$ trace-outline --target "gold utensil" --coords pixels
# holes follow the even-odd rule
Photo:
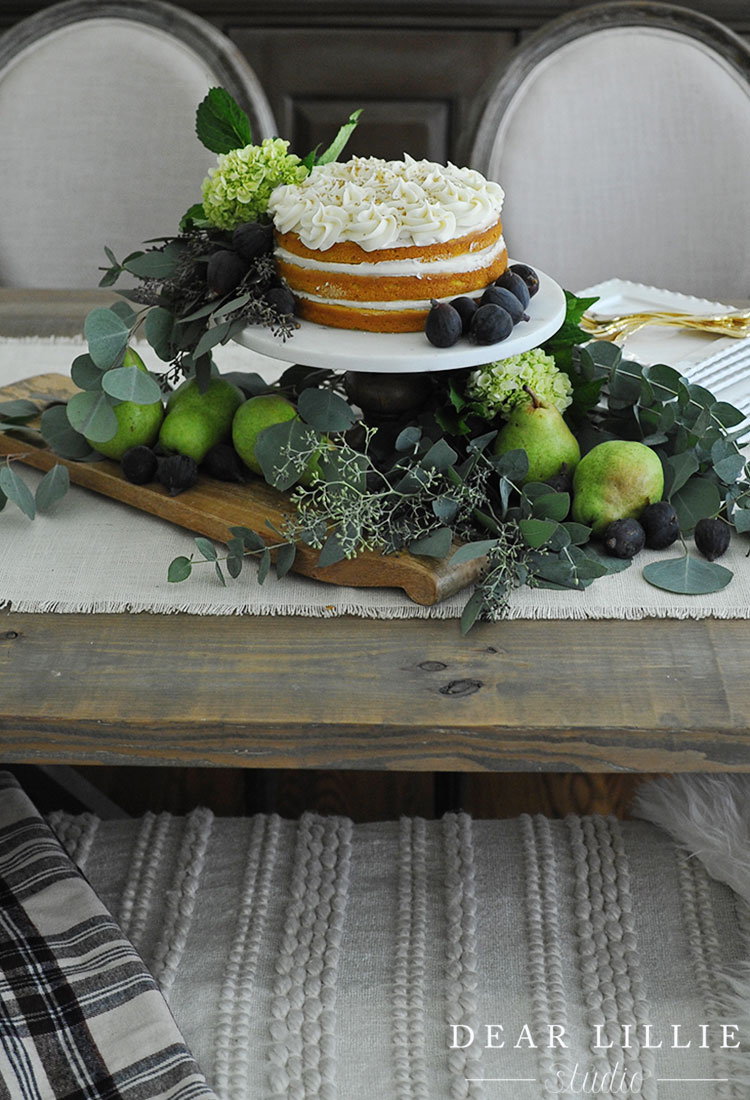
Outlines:
[[[648,311],[623,315],[611,318],[597,318],[584,314],[580,326],[596,339],[614,341],[625,338],[646,325],[656,325],[688,328],[713,334],[739,338],[750,336],[750,309],[731,313],[709,316],[698,316],[691,314],[666,311]]]

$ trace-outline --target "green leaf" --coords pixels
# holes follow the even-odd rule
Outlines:
[[[657,401],[664,402],[670,401],[676,397],[683,379],[679,372],[672,367],[662,364],[654,364],[643,368],[643,377],[648,380],[654,397]]]
[[[196,360],[202,356],[213,347],[221,343],[228,337],[231,324],[229,321],[224,321],[207,330],[200,339],[198,343],[193,351],[193,355]]]
[[[42,436],[53,451],[61,457],[77,461],[87,461],[97,454],[83,436],[73,428],[68,419],[66,405],[56,405],[42,412],[40,427]]]
[[[226,565],[228,573],[232,579],[237,579],[242,571],[244,560],[243,554],[230,554],[226,559]]]
[[[191,575],[192,567],[192,563],[190,559],[184,556],[179,556],[170,563],[168,570],[168,582],[173,583],[177,583],[186,580]]]
[[[484,605],[484,594],[481,588],[477,588],[467,602],[463,609],[460,621],[460,628],[463,635],[467,634],[480,616]]]
[[[568,533],[572,544],[575,545],[582,545],[589,541],[591,534],[591,527],[571,521],[565,521],[562,525]]]
[[[178,263],[184,250],[184,246],[180,242],[172,241],[163,248],[134,254],[123,262],[123,267],[129,272],[142,278],[151,278],[161,280],[170,278],[175,272]]]
[[[67,407],[68,419],[73,429],[93,442],[105,442],[113,438],[118,429],[118,422],[115,416],[111,398],[104,392],[84,391],[74,395],[68,402]]]
[[[451,548],[453,536],[451,529],[447,527],[441,527],[424,537],[410,543],[408,547],[409,553],[441,559],[447,556]]]
[[[130,328],[113,310],[105,308],[96,308],[87,315],[84,325],[84,332],[89,348],[89,353],[96,366],[103,370],[108,370],[120,360],[127,346],[130,335]]]
[[[705,477],[694,477],[687,482],[680,491],[672,496],[671,501],[677,513],[681,531],[685,534],[692,531],[699,519],[717,514],[721,505],[721,499],[716,482]]]
[[[322,568],[335,564],[346,558],[346,552],[341,548],[340,539],[337,531],[333,531],[324,542],[317,561],[316,566]]]
[[[712,405],[710,410],[712,418],[725,429],[729,429],[742,423],[747,419],[745,414],[740,410],[730,404],[725,402],[718,401]]]
[[[449,525],[453,523],[459,511],[459,502],[449,497],[444,496],[432,500],[432,510],[436,517],[444,524]]]
[[[491,456],[490,461],[498,475],[517,485],[527,476],[529,467],[528,454],[522,449],[515,449],[498,456]]]
[[[209,539],[202,537],[196,537],[194,541],[197,548],[205,560],[211,561],[215,562],[219,558],[214,544]]]
[[[487,555],[497,544],[497,539],[492,539],[488,540],[479,540],[467,543],[458,548],[451,557],[449,564],[453,566]]]
[[[4,402],[0,402],[0,419],[17,420],[24,420],[32,418],[38,414],[39,410],[35,403],[26,399],[15,399]]]
[[[226,587],[226,581],[222,571],[221,566],[217,560],[214,564],[215,566],[215,571],[217,578],[223,587]]]
[[[179,224],[179,232],[185,232],[191,228],[203,228],[208,227],[211,223],[206,219],[204,208],[202,203],[195,203],[183,215]]]
[[[322,439],[313,429],[295,417],[294,419],[265,428],[259,434],[256,442],[255,455],[267,482],[282,491],[291,488],[308,469],[309,455],[321,446]]]
[[[688,451],[667,457],[665,464],[665,480],[664,495],[665,499],[671,500],[673,494],[679,491],[686,483],[699,469],[699,462],[693,451]]]
[[[294,563],[296,555],[296,544],[291,543],[285,543],[278,548],[275,565],[278,578],[284,577],[290,570]]]
[[[408,426],[399,433],[396,439],[394,446],[396,451],[403,453],[413,451],[420,441],[422,434],[422,429],[417,426]]]
[[[563,492],[549,492],[541,495],[536,498],[533,505],[532,514],[536,518],[560,521],[565,519],[570,509],[570,494]]]
[[[443,472],[454,465],[458,458],[457,452],[442,438],[433,443],[419,461],[419,465],[424,469],[434,469],[439,472]]]
[[[556,522],[534,518],[520,519],[519,524],[520,530],[527,545],[534,549],[542,547],[553,535],[558,525]]]
[[[69,472],[65,466],[56,463],[44,476],[38,485],[35,494],[35,503],[37,511],[42,512],[48,511],[52,506],[66,494],[70,486]]]
[[[344,148],[357,125],[362,109],[358,109],[351,114],[347,122],[341,126],[336,136],[330,146],[320,156],[316,158],[315,163],[319,165],[323,165],[336,160]]]
[[[734,483],[740,475],[745,467],[746,461],[743,455],[739,454],[735,454],[722,459],[714,463],[713,467],[714,471],[721,481],[728,485]]]
[[[271,563],[271,557],[270,552],[266,547],[260,557],[258,568],[257,579],[259,585],[263,584],[269,572]]]
[[[685,554],[680,557],[650,563],[642,569],[643,577],[652,585],[664,590],[681,594],[694,595],[708,594],[723,589],[733,577],[733,572],[717,563],[705,561]]]
[[[0,489],[10,501],[16,504],[29,519],[34,519],[36,508],[33,494],[26,484],[10,465],[6,464],[0,468]]]
[[[750,508],[737,508],[732,517],[736,530],[740,533],[745,533],[750,532]]]
[[[298,411],[303,420],[319,431],[324,432],[346,431],[355,423],[356,417],[353,411],[344,399],[331,390],[308,387],[300,393],[297,404]]]
[[[128,366],[114,369],[105,373],[102,380],[102,389],[113,398],[125,401],[130,401],[138,405],[151,405],[161,400],[161,392],[158,384],[151,374],[135,366]]]
[[[172,336],[175,320],[173,313],[164,307],[159,306],[150,309],[146,316],[145,325],[145,336],[158,357],[165,362],[169,362],[173,358],[172,343]]]
[[[252,135],[250,123],[247,115],[224,88],[215,87],[210,89],[203,101],[199,104],[196,114],[196,134],[203,145],[211,151],[218,154],[227,153],[244,147],[252,143]]]
[[[261,536],[256,532],[248,528],[240,526],[229,527],[230,534],[241,540],[244,546],[248,551],[253,552],[262,551],[265,547],[265,543]]]
[[[81,354],[71,363],[71,376],[74,382],[81,390],[101,391],[103,378],[105,374],[94,362],[89,354]]]

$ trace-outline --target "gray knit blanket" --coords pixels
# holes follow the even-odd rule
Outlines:
[[[200,808],[185,818],[149,814],[134,822],[55,814],[51,822],[63,844],[153,973],[195,1058],[221,1100],[548,1100],[560,1096],[642,1097],[653,1100],[748,1100],[748,978],[743,968],[750,955],[750,908],[741,893],[709,874],[706,863],[653,824],[574,815],[560,822],[530,815],[507,821],[477,821],[464,814],[356,826],[347,818],[306,815],[294,823],[270,815],[220,820]]]

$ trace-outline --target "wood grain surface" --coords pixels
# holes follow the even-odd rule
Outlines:
[[[254,531],[269,545],[278,544],[279,539],[269,527],[268,521],[279,531],[295,509],[289,493],[282,493],[251,474],[246,485],[224,482],[202,475],[197,485],[173,497],[159,484],[133,485],[122,476],[119,463],[105,459],[95,462],[68,461],[54,454],[41,440],[38,446],[0,431],[0,455],[14,455],[26,464],[45,471],[57,463],[66,466],[72,482],[217,541],[227,542],[232,526],[243,526]],[[478,559],[451,566],[447,560],[416,556],[404,551],[390,556],[368,551],[349,561],[345,560],[324,568],[316,567],[319,551],[299,543],[292,570],[325,583],[358,587],[391,587],[403,589],[412,600],[423,605],[432,605],[472,583],[479,575],[483,560]],[[43,374],[0,388],[0,402],[16,399],[37,400],[41,406],[51,398],[65,401],[79,391],[71,379],[59,374]]]
[[[140,615],[30,615],[5,612],[0,615],[0,755],[8,761],[424,771],[750,771],[750,682],[744,621],[513,622],[479,625],[464,639],[453,621],[212,617]]]

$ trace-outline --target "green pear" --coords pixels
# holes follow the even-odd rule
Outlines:
[[[594,536],[601,536],[612,521],[627,518],[638,518],[646,506],[662,499],[664,484],[663,468],[658,454],[642,442],[622,440],[609,440],[596,445],[580,460],[573,477],[573,500],[571,514],[574,521],[591,527]]]
[[[575,468],[581,458],[579,444],[557,408],[542,401],[529,389],[530,401],[515,408],[494,441],[493,450],[495,454],[504,454],[511,450],[522,449],[528,455],[529,469],[523,482],[544,481],[559,473],[564,466],[570,472]]]
[[[232,427],[232,441],[235,450],[248,468],[259,476],[264,476],[262,468],[256,456],[256,445],[260,432],[268,427],[294,419],[298,416],[295,406],[280,394],[263,394],[249,399],[236,412]],[[314,455],[309,461],[299,480],[302,485],[309,485],[315,473],[319,471],[319,455]]]
[[[109,440],[102,442],[87,440],[91,447],[107,457],[119,461],[128,449],[137,445],[151,446],[156,441],[164,416],[164,411],[161,399],[151,404],[143,405],[130,401],[122,401],[113,408],[118,425],[115,435]],[[123,360],[122,367],[135,366],[146,373],[147,368],[140,356],[131,348],[127,348]]]
[[[178,453],[191,457],[198,463],[202,462],[209,450],[229,437],[234,415],[245,399],[241,390],[231,382],[216,375],[211,379],[205,391],[201,391],[195,378],[188,379],[173,391],[167,400],[166,413],[159,435],[159,442],[165,451]]]

